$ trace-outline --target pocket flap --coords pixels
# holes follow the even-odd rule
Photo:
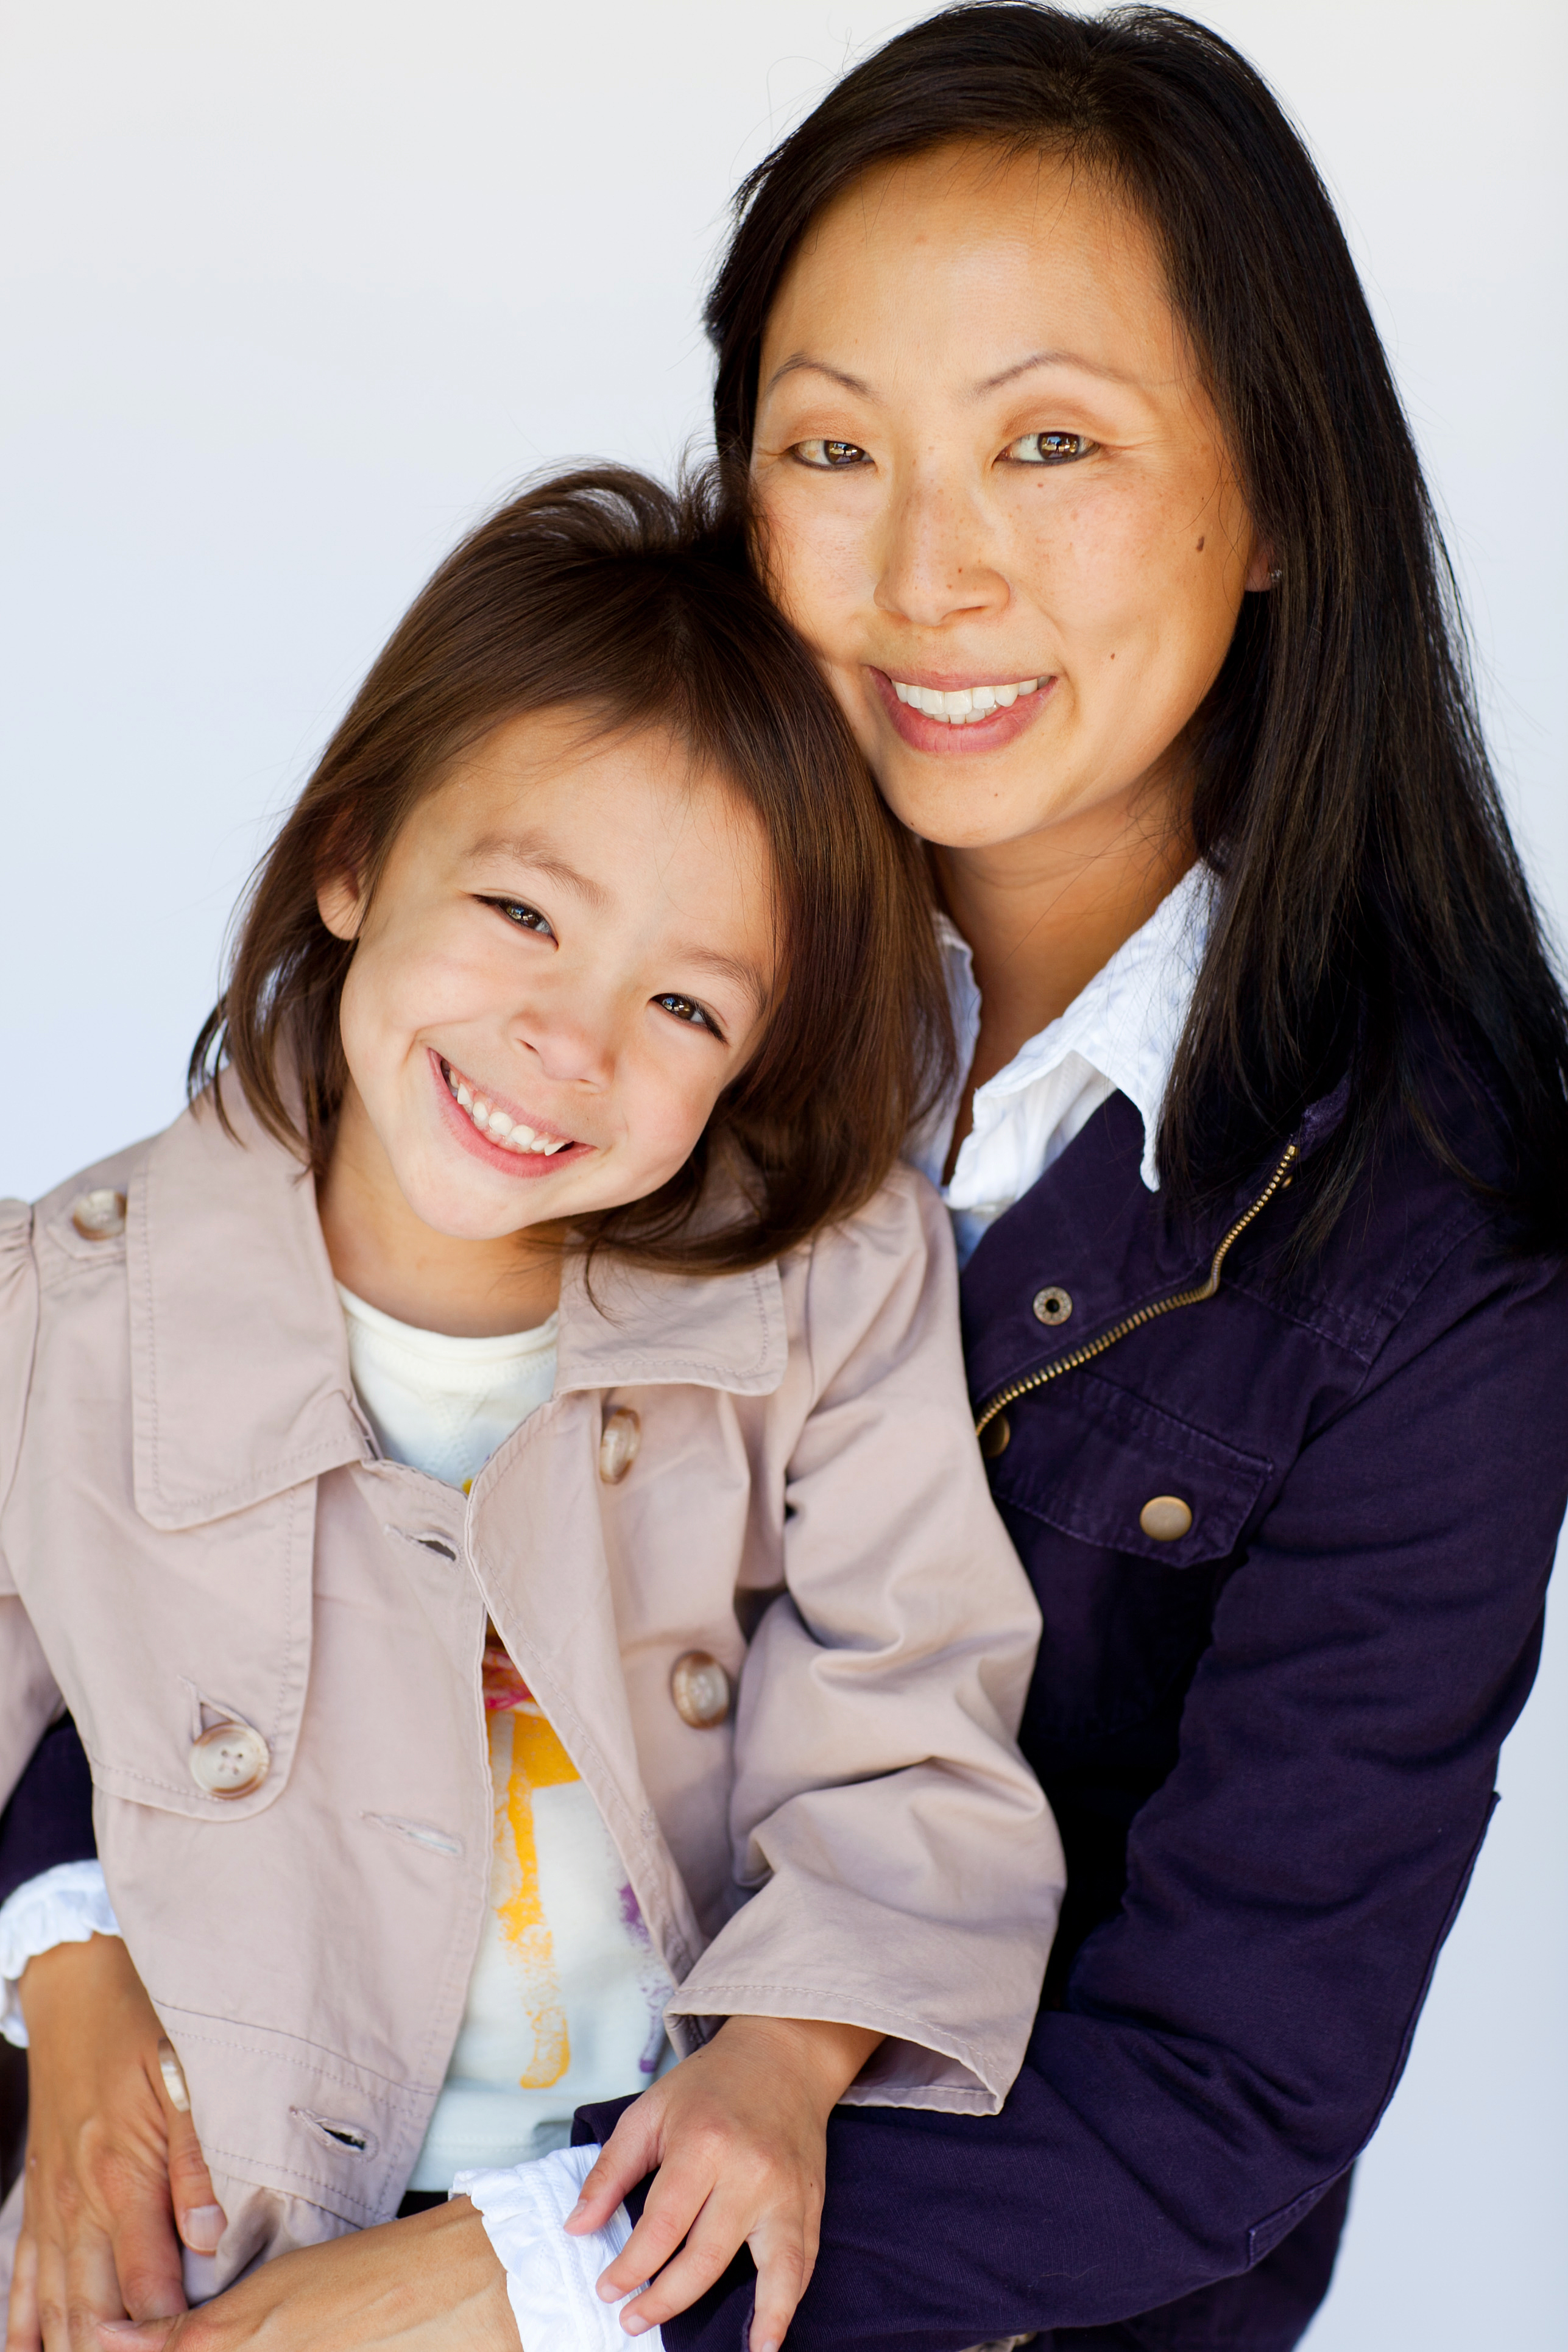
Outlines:
[[[1273,1471],[1272,1462],[1236,1447],[1083,1368],[1020,1398],[1007,1409],[1012,1433],[1007,1448],[991,1464],[993,1492],[998,1501],[1025,1510],[1060,1531],[1094,1546],[1180,1569],[1224,1559],[1234,1551]],[[1184,1506],[1191,1519],[1182,1531],[1182,1509]]]

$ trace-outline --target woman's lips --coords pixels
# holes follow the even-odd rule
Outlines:
[[[1043,676],[1035,692],[961,726],[946,724],[900,700],[889,673],[868,665],[874,688],[893,727],[906,745],[921,751],[948,756],[971,756],[1009,745],[1032,725],[1054,691],[1055,676]]]
[[[510,1147],[479,1129],[469,1112],[456,1097],[455,1084],[461,1083],[474,1095],[473,1084],[433,1050],[427,1052],[443,1121],[458,1142],[482,1163],[515,1178],[536,1180],[554,1173],[588,1153],[594,1147],[574,1139],[563,1139],[560,1148],[552,1151]],[[519,1114],[512,1124],[528,1123],[530,1135],[554,1143],[560,1130],[547,1129],[542,1137],[539,1121],[524,1122]]]

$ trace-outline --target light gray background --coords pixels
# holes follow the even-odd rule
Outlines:
[[[0,874],[0,1190],[32,1194],[175,1112],[186,1048],[213,996],[225,919],[249,866],[392,621],[453,536],[528,468],[573,453],[605,453],[664,467],[704,424],[709,367],[695,313],[729,189],[847,60],[920,13],[791,0],[7,0],[0,13],[0,295],[5,324],[0,649],[5,828]],[[1491,736],[1545,905],[1568,917],[1568,734],[1563,711],[1565,460],[1568,8],[1548,0],[1227,0],[1211,16],[1261,65],[1300,121],[1339,201],[1430,467],[1473,618]],[[1559,1638],[1501,1769],[1505,1799],[1436,1983],[1405,2083],[1360,2173],[1345,2254],[1311,2352],[1558,2352],[1568,2336],[1568,2029],[1564,2029],[1568,1657]]]

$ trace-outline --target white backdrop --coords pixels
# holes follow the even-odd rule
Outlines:
[[[921,12],[791,0],[5,0],[0,14],[0,292],[5,323],[0,647],[5,830],[0,861],[0,1189],[29,1195],[174,1113],[188,1043],[213,997],[224,921],[244,876],[390,624],[455,534],[528,468],[571,454],[613,454],[662,468],[703,427],[709,370],[696,309],[731,184],[849,58]],[[1568,9],[1546,0],[1225,0],[1211,16],[1259,62],[1301,121],[1341,205],[1430,466],[1473,617],[1492,737],[1543,901],[1568,919],[1568,730],[1563,708],[1565,457]],[[1557,2352],[1568,2336],[1568,2034],[1563,1959],[1568,1946],[1568,1643],[1558,1640],[1503,1766],[1504,1802],[1438,1975],[1405,2084],[1361,2171],[1344,2257],[1311,2352]]]

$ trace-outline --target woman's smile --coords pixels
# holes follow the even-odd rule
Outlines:
[[[1033,724],[1044,708],[1056,681],[1051,674],[1021,679],[963,678],[922,669],[898,677],[869,664],[867,670],[875,692],[900,740],[913,750],[944,755],[984,753],[1011,744]]]

